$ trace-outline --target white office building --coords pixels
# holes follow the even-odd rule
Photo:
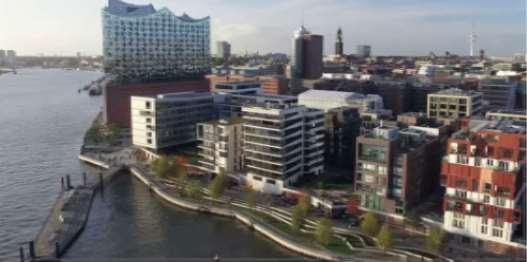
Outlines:
[[[213,98],[212,94],[208,93],[188,92],[182,92],[178,93],[169,93],[151,97],[145,96],[131,96],[132,141],[134,145],[150,148],[155,150],[196,141],[196,124],[200,122],[204,122],[212,120],[215,116]]]

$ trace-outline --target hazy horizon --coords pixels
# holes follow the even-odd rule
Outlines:
[[[313,33],[324,35],[325,54],[332,54],[337,28],[342,27],[345,53],[354,53],[357,44],[371,44],[373,55],[426,55],[431,51],[441,55],[446,51],[461,55],[468,54],[469,44],[468,37],[474,21],[477,37],[476,50],[485,49],[489,56],[508,56],[518,53],[525,53],[526,39],[525,0],[509,0],[506,4],[490,0],[471,1],[393,0],[368,1],[364,0],[347,1],[343,0],[272,0],[264,1],[218,0],[185,1],[173,0],[128,0],[127,2],[142,4],[152,3],[156,9],[167,7],[178,16],[184,12],[193,17],[211,16],[211,52],[216,53],[214,41],[225,40],[231,42],[234,53],[255,52],[265,53],[272,52],[290,53],[292,33],[303,23]],[[15,49],[19,55],[75,55],[77,51],[87,55],[100,55],[102,46],[101,9],[107,5],[107,0],[0,0],[0,49]]]

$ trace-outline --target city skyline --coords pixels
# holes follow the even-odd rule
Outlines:
[[[469,53],[469,35],[475,22],[476,50],[485,49],[487,54],[493,56],[509,56],[515,53],[525,52],[525,2],[517,0],[509,1],[504,5],[494,1],[478,1],[477,6],[473,3],[459,3],[455,1],[409,1],[387,0],[372,2],[362,0],[350,2],[338,0],[325,1],[315,0],[304,0],[260,2],[209,0],[199,2],[155,0],[130,0],[131,3],[140,4],[152,3],[156,9],[167,7],[177,15],[186,13],[194,17],[211,16],[212,33],[211,46],[217,41],[225,40],[232,44],[233,53],[256,52],[264,53],[273,52],[291,53],[291,39],[294,31],[303,23],[313,33],[324,35],[324,54],[332,54],[337,28],[342,27],[345,53],[354,53],[357,45],[364,44],[372,45],[372,55],[425,55],[432,51],[439,54],[449,51],[456,54],[465,55]],[[0,7],[0,49],[15,49],[19,55],[74,55],[78,52],[89,55],[102,55],[101,9],[108,4],[106,0],[86,1],[68,1],[54,0],[44,1],[26,0],[22,1],[4,0]]]

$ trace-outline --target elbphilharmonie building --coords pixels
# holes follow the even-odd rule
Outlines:
[[[177,16],[168,9],[164,8],[157,10],[151,5],[136,5],[123,2],[119,0],[109,0],[108,6],[104,8],[102,13],[103,25],[103,43],[104,65],[105,72],[126,79],[150,80],[163,79],[187,79],[200,76],[210,71],[210,17],[195,19],[185,14]]]

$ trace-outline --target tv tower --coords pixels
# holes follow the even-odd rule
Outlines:
[[[474,55],[475,46],[476,42],[477,35],[475,34],[474,23],[472,23],[472,29],[470,34],[469,34],[470,52],[470,56],[473,57]]]

